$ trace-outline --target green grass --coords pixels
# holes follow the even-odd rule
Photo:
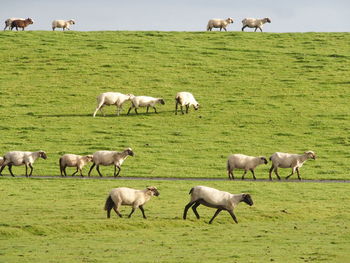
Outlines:
[[[190,208],[186,222],[182,218],[183,209],[189,200],[188,190],[199,182],[179,181],[174,182],[158,181],[99,180],[25,179],[0,178],[1,213],[0,222],[0,262],[177,262],[348,262],[350,258],[349,252],[350,234],[348,223],[350,219],[350,206],[348,200],[348,185],[333,183],[278,183],[238,182],[231,184],[224,182],[210,182],[210,186],[235,193],[250,192],[255,204],[250,207],[243,203],[238,206],[235,211],[239,223],[235,224],[227,212],[221,212],[210,226],[208,222],[216,210],[201,206],[197,209],[202,218],[198,221]],[[152,184],[157,186],[161,195],[152,199],[144,208],[148,219],[144,220],[138,209],[129,220],[126,216],[130,211],[130,207],[123,207],[121,211],[124,217],[119,219],[113,211],[111,219],[106,219],[106,213],[103,209],[105,200],[110,189],[119,186],[142,188]]]
[[[63,153],[87,154],[99,150],[120,150],[131,146],[137,155],[129,159],[123,164],[122,176],[180,177],[226,177],[225,165],[227,156],[232,153],[269,156],[276,151],[301,153],[310,149],[315,151],[320,158],[316,161],[310,161],[300,170],[304,179],[348,179],[349,148],[350,144],[349,107],[350,33],[258,34],[234,32],[226,33],[172,32],[1,32],[0,37],[0,59],[2,67],[0,78],[1,102],[0,147],[2,153],[12,150],[45,150],[50,158],[46,161],[40,160],[35,165],[35,175],[59,175],[58,158]],[[159,114],[143,114],[125,116],[129,103],[120,117],[115,116],[115,107],[106,107],[107,117],[92,118],[97,95],[107,91],[116,91],[164,98],[167,104],[158,106]],[[177,91],[191,91],[202,106],[200,110],[185,116],[174,116],[174,97]],[[257,168],[257,178],[267,178],[268,166]],[[109,176],[113,174],[113,168],[101,168]],[[24,167],[16,167],[14,173],[23,174]],[[290,171],[283,170],[283,177]]]

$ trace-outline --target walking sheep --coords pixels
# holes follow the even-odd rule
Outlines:
[[[272,160],[272,165],[269,171],[269,179],[272,180],[272,179],[271,175],[273,170],[279,180],[281,179],[277,171],[279,167],[282,168],[292,168],[292,173],[285,178],[287,179],[297,171],[298,179],[301,180],[300,174],[299,172],[299,168],[301,168],[305,161],[309,159],[316,159],[316,154],[312,151],[307,151],[303,153],[305,154],[295,154],[276,152],[270,157],[271,162]]]
[[[122,164],[129,155],[134,157],[134,153],[131,148],[127,148],[123,152],[109,151],[98,151],[93,154],[93,160],[92,158],[93,164],[89,171],[88,176],[90,176],[91,172],[96,165],[96,169],[101,177],[102,177],[102,175],[99,169],[100,164],[101,165],[106,166],[114,165],[114,177],[118,176],[121,170],[121,166]],[[118,173],[115,172],[118,167]]]
[[[31,176],[33,171],[33,166],[32,166],[36,160],[40,157],[43,159],[47,159],[47,155],[44,151],[30,152],[16,151],[12,151],[7,153],[6,153],[4,157],[4,161],[0,169],[0,176],[1,174],[6,165],[7,165],[11,175],[12,176],[14,177],[14,174],[12,172],[12,166],[18,166],[25,165],[26,169],[26,173],[25,174],[27,178],[28,176],[28,172],[27,174],[28,166],[31,168],[29,176]]]
[[[22,18],[9,18],[5,20],[5,25],[4,32],[8,26],[9,28],[10,30],[11,25],[14,20],[20,20],[24,21],[26,19]]]
[[[66,21],[64,20],[54,20],[52,23],[52,29],[54,32],[55,28],[62,28],[64,32],[65,29],[70,30],[70,25],[74,25],[75,24],[75,20],[71,19]]]
[[[233,171],[235,168],[238,169],[244,169],[244,172],[242,176],[242,181],[248,170],[250,170],[253,176],[254,180],[256,180],[255,173],[254,175],[254,170],[258,165],[262,164],[266,164],[268,163],[267,159],[263,156],[254,157],[241,154],[233,154],[228,157],[227,164],[227,170],[229,179],[234,179],[234,176]]]
[[[186,113],[188,113],[189,107],[192,106],[196,110],[198,110],[199,106],[198,102],[197,102],[192,94],[188,92],[180,92],[176,94],[175,101],[176,101],[175,106],[175,115],[177,115],[178,107],[178,105],[180,105],[182,114],[184,114],[183,110],[183,106],[187,107],[186,108]]]
[[[220,28],[220,32],[223,28],[226,32],[227,31],[226,29],[227,25],[234,22],[232,18],[227,18],[226,20],[222,19],[210,19],[208,22],[207,27],[207,31],[212,31],[212,28]]]
[[[105,203],[105,208],[104,208],[107,212],[107,218],[110,218],[110,214],[112,207],[116,213],[119,217],[123,217],[119,211],[120,206],[123,205],[132,206],[132,210],[128,217],[130,218],[134,212],[138,207],[141,211],[144,219],[148,219],[147,218],[144,211],[143,205],[150,200],[152,196],[159,196],[159,193],[156,187],[150,186],[143,190],[137,190],[129,188],[124,187],[116,188],[112,189]]]
[[[192,209],[198,220],[200,217],[197,211],[197,207],[202,204],[202,205],[213,208],[216,208],[217,210],[214,215],[209,222],[210,225],[217,215],[223,210],[228,211],[234,221],[238,223],[237,219],[233,211],[236,206],[242,201],[251,206],[253,205],[253,201],[250,195],[245,193],[239,194],[233,194],[208,187],[204,186],[196,186],[191,189],[189,194],[191,194],[191,198],[190,202],[186,205],[184,210],[183,219],[186,219],[188,209],[192,206]]]
[[[33,20],[30,18],[28,18],[24,20],[16,20],[12,21],[10,28],[12,32],[13,27],[14,29],[15,27],[18,32],[18,27],[23,29],[21,30],[24,31],[24,28],[28,26],[29,24],[33,24]]]
[[[147,109],[146,113],[148,113],[150,107],[152,107],[154,110],[156,114],[157,112],[155,105],[159,103],[163,105],[165,104],[165,101],[161,98],[157,98],[145,96],[134,96],[131,100],[132,104],[128,111],[127,115],[129,114],[132,108],[136,108],[135,109],[136,114],[138,114],[137,109],[140,107],[147,107]]]
[[[80,172],[81,177],[83,177],[82,170],[83,168],[87,163],[92,161],[93,157],[92,155],[80,156],[81,155],[71,154],[64,154],[59,160],[60,172],[61,176],[67,176],[66,171],[66,167],[75,167],[77,168],[75,172],[71,175],[74,176],[79,170]]]
[[[117,115],[119,116],[121,110],[123,105],[126,101],[130,100],[135,96],[132,94],[125,94],[127,95],[117,92],[108,92],[100,94],[97,98],[97,107],[94,113],[93,112],[93,116],[94,118],[96,114],[99,109],[103,115],[104,117],[105,115],[102,109],[105,106],[116,105],[117,109]]]
[[[242,30],[243,32],[246,27],[253,28],[255,28],[255,31],[253,32],[256,32],[258,28],[259,28],[262,33],[262,28],[265,23],[271,23],[271,20],[268,18],[259,19],[251,18],[246,18],[242,20],[243,28],[242,26]]]

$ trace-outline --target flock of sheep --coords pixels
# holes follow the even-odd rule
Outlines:
[[[262,28],[265,23],[271,23],[271,19],[269,18],[255,19],[257,18],[244,18],[242,21],[242,32],[247,27],[251,28],[255,28],[255,33],[259,28],[262,33]],[[14,27],[18,32],[18,27],[23,29],[29,25],[35,22],[30,18],[25,19],[23,18],[9,18],[5,20],[5,31],[8,27],[11,31]],[[223,28],[226,32],[227,31],[226,27],[235,21],[231,17],[226,19],[209,19],[207,26],[207,31],[212,31],[213,28],[220,28],[220,32]],[[52,28],[53,32],[56,28],[62,28],[64,32],[65,29],[70,30],[70,25],[75,25],[75,19],[71,19],[69,20],[54,20],[52,23]]]

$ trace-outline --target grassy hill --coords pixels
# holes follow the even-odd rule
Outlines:
[[[0,144],[1,154],[11,150],[45,150],[48,154],[48,161],[39,160],[35,165],[35,175],[59,175],[58,158],[63,153],[87,154],[99,150],[120,150],[131,146],[137,155],[129,159],[123,164],[122,176],[213,177],[227,177],[225,166],[227,156],[232,153],[269,156],[276,151],[301,153],[306,150],[314,150],[319,156],[318,160],[309,162],[300,170],[304,179],[348,179],[348,169],[350,140],[349,111],[350,33],[309,33],[267,34],[232,32],[58,32],[2,32],[0,36],[0,59],[2,67],[0,78],[0,111],[2,120],[0,124]],[[127,104],[121,116],[115,116],[115,107],[106,107],[107,116],[92,118],[97,95],[107,91],[115,91],[165,98],[166,105],[158,107],[159,114],[133,114],[126,116]],[[179,91],[189,91],[193,93],[201,105],[201,109],[184,116],[174,116],[174,96]],[[268,178],[268,165],[257,168],[257,178]],[[112,176],[113,168],[101,168],[105,175]],[[23,174],[24,167],[15,167],[14,174]],[[285,170],[280,172],[284,176],[290,172]]]

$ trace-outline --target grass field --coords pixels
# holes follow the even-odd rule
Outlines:
[[[350,117],[349,113],[350,33],[313,33],[261,34],[234,32],[51,32],[0,32],[0,60],[2,67],[0,77],[0,155],[12,150],[46,150],[49,159],[35,162],[34,175],[58,175],[56,180],[0,177],[0,262],[254,262],[348,262],[350,249],[348,184],[331,183],[224,182],[104,180],[63,180],[59,178],[58,159],[64,153],[89,154],[99,150],[120,150],[131,146],[136,155],[123,162],[121,176],[163,177],[226,178],[226,158],[231,153],[268,156],[277,151],[301,153],[307,150],[314,150],[319,158],[308,162],[300,169],[303,179],[349,179]],[[195,184],[204,184],[234,193],[247,192],[252,194],[255,204],[251,208],[242,203],[235,211],[240,224],[234,224],[228,213],[222,212],[211,226],[207,224],[215,210],[199,207],[202,218],[197,222],[191,210],[187,222],[181,219],[183,209],[189,198],[188,191]],[[146,205],[147,220],[143,220],[139,211],[130,219],[113,217],[107,221],[103,207],[108,191],[116,186],[143,187],[156,184],[162,194]],[[115,107],[106,107],[107,116],[92,117],[98,93],[114,91],[165,98],[166,105],[157,107],[159,114],[141,112],[127,116],[128,103],[120,117],[115,116]],[[188,115],[174,115],[174,96],[179,91],[191,91],[202,106]],[[268,165],[256,168],[256,178],[268,178]],[[112,177],[113,167],[101,167],[104,176]],[[14,174],[24,174],[24,167],[13,167]],[[279,172],[284,177],[291,172],[284,169]]]

